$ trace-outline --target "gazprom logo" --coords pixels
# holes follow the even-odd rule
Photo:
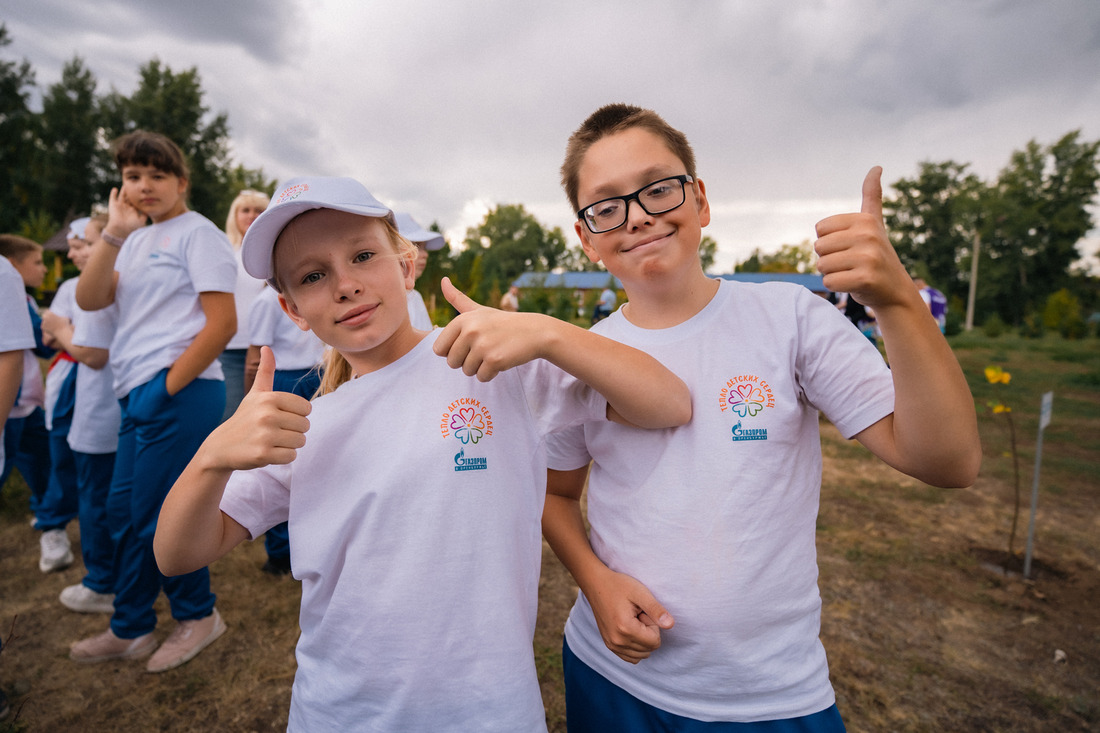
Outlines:
[[[483,470],[487,469],[487,458],[483,457],[465,457],[463,448],[454,457],[455,466],[454,470],[457,471]]]
[[[742,428],[742,424],[740,420],[732,429],[732,441],[745,441],[768,440],[767,428]]]

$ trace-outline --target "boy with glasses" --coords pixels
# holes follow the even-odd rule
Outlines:
[[[551,470],[543,525],[546,538],[582,589],[566,625],[563,653],[569,731],[718,730],[843,731],[819,635],[821,602],[816,582],[815,528],[821,477],[819,409],[849,438],[854,437],[890,465],[935,486],[968,486],[975,478],[981,458],[972,399],[961,370],[889,243],[882,223],[880,169],[867,174],[862,212],[831,217],[817,224],[819,265],[829,289],[848,292],[879,312],[891,368],[831,304],[798,285],[737,283],[707,278],[697,252],[710,213],[705,187],[696,174],[693,152],[685,137],[652,111],[619,104],[598,109],[571,137],[562,171],[563,186],[578,216],[576,228],[587,255],[621,280],[628,302],[594,330],[651,353],[690,384],[694,403],[690,425],[648,433],[601,425],[563,432],[550,445]],[[591,459],[588,505],[589,539],[578,503]]]

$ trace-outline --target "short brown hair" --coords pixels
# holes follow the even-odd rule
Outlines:
[[[190,178],[189,170],[181,150],[171,139],[159,133],[137,130],[117,138],[111,145],[111,152],[119,173],[126,166],[132,165],[149,166],[186,180]]]
[[[20,260],[30,254],[42,251],[42,246],[32,240],[18,235],[10,234],[2,234],[0,237],[0,255],[10,260]]]
[[[567,146],[565,160],[561,169],[561,183],[574,211],[578,210],[579,169],[587,152],[592,145],[604,137],[632,128],[638,127],[648,130],[660,138],[685,166],[687,174],[696,177],[696,164],[693,150],[685,135],[670,125],[654,111],[636,106],[618,103],[603,106],[590,115],[570,137]]]

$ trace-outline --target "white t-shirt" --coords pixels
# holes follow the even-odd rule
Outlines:
[[[832,305],[799,285],[720,282],[716,296],[698,315],[670,329],[648,330],[635,327],[618,311],[592,330],[652,354],[685,381],[693,393],[693,416],[690,424],[669,430],[639,431],[607,422],[556,433],[549,442],[549,466],[563,471],[582,467],[593,457],[587,504],[592,547],[605,564],[644,583],[677,620],[673,630],[663,631],[661,647],[635,667],[606,649],[585,596],[580,594],[566,625],[566,641],[581,660],[630,694],[661,709],[695,719],[749,722],[813,714],[834,703],[824,650],[818,638],[821,602],[817,586],[815,531],[822,468],[818,416],[819,408],[849,438],[894,411],[892,379],[879,353]]]
[[[95,369],[85,364],[79,364],[77,368],[77,388],[73,419],[68,436],[69,447],[74,451],[87,454],[105,454],[116,452],[121,418],[120,406],[113,389],[113,373],[109,363],[101,369]],[[73,343],[80,346],[109,349],[116,331],[118,319],[118,304],[114,303],[104,309],[93,311],[77,310],[73,322],[74,328]]]
[[[22,382],[16,403],[11,410],[9,417],[14,418],[24,418],[30,415],[36,408],[44,407],[45,401],[44,381],[42,377],[39,359],[33,351],[37,346],[33,324],[32,325],[32,345],[23,352],[23,375]],[[26,293],[21,276],[18,293],[22,294],[22,303],[23,311],[30,320],[30,308],[37,309],[37,305],[31,296]]]
[[[422,296],[416,289],[407,291],[407,305],[411,324],[415,329],[431,331],[433,327],[431,320]]]
[[[115,395],[121,398],[175,362],[206,324],[199,298],[201,292],[233,293],[236,285],[237,267],[233,250],[225,236],[214,224],[198,213],[190,211],[167,221],[138,229],[129,236],[119,252],[115,267],[119,274],[115,300],[119,306],[119,324],[109,352],[115,380]],[[219,360],[215,359],[197,378],[223,379]]]
[[[314,401],[306,443],[293,463],[232,474],[220,507],[256,537],[279,522],[288,520],[294,576],[302,581],[301,630],[289,720],[289,730],[468,731],[545,731],[545,716],[532,654],[541,558],[541,516],[545,495],[545,436],[554,429],[605,418],[606,402],[599,394],[543,360],[506,371],[486,384],[452,369],[432,351],[438,328],[398,361],[349,382]]]
[[[69,375],[77,366],[75,362],[64,359],[58,359],[51,367],[47,373],[45,380],[45,396],[44,400],[45,420],[45,426],[48,431],[53,429],[53,415],[60,389]],[[75,313],[78,309],[75,298],[75,292],[78,276],[60,283],[49,308],[50,311],[67,319],[72,323]]]
[[[310,369],[318,365],[324,353],[325,344],[311,331],[303,331],[288,317],[279,304],[277,292],[272,288],[266,287],[254,298],[248,319],[249,345],[269,346],[275,358],[276,368],[280,370],[293,370]]]
[[[249,319],[253,301],[260,292],[265,289],[265,281],[256,278],[248,274],[241,263],[241,251],[239,247],[233,249],[238,268],[234,296],[237,319],[237,330],[226,349],[247,349],[250,344],[249,337]]]
[[[0,256],[0,352],[21,351],[25,354],[36,345],[27,303],[23,279],[7,258]],[[3,422],[0,422],[0,468],[4,466],[3,429]]]

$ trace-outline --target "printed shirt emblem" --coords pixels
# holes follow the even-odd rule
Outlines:
[[[459,442],[459,451],[454,457],[454,471],[487,470],[487,458],[483,456],[468,455],[467,451],[473,449],[481,442],[493,434],[493,425],[491,412],[475,398],[460,398],[451,402],[443,412],[440,424],[441,434],[444,439],[453,438]]]
[[[775,407],[774,393],[767,381],[756,375],[737,375],[728,380],[718,393],[719,410],[724,413],[728,411],[738,418],[736,423],[731,429],[731,438],[733,442],[768,440],[767,426],[754,426],[752,423],[761,421],[766,415],[765,411]]]

